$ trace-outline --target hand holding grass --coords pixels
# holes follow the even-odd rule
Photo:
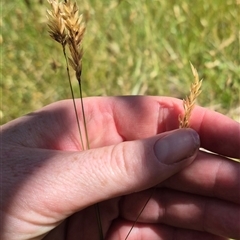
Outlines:
[[[239,238],[239,217],[240,209],[239,186],[239,163],[230,160],[225,157],[240,158],[239,145],[240,125],[224,116],[199,107],[194,108],[191,118],[191,126],[194,130],[187,129],[173,130],[178,128],[178,117],[182,112],[181,101],[171,98],[149,97],[115,97],[111,98],[84,98],[91,147],[93,149],[81,152],[74,110],[72,108],[72,101],[68,100],[52,104],[36,112],[3,125],[1,130],[2,144],[2,185],[3,189],[0,231],[1,239],[41,239],[44,235],[46,239],[99,239],[93,204],[100,202],[103,230],[105,239],[124,239],[153,186],[158,186],[128,239],[170,239],[174,237],[178,239],[213,239],[225,239],[224,237]],[[199,151],[197,131],[201,140],[201,146],[222,156]],[[68,225],[64,220],[70,216]]]

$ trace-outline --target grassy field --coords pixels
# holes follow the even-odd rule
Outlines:
[[[180,98],[184,98],[193,79],[189,63],[190,60],[198,70],[200,77],[204,79],[201,96],[199,98],[199,104],[221,112],[239,120],[240,108],[239,98],[240,92],[239,19],[240,2],[235,0],[194,1],[190,0],[181,1],[167,0],[76,0],[84,15],[87,25],[87,29],[83,44],[84,48],[83,71],[83,86],[84,96],[103,95],[122,95],[131,94],[166,95]],[[64,60],[61,54],[61,47],[50,39],[46,23],[46,10],[48,3],[44,0],[42,5],[38,0],[30,0],[30,6],[26,0],[13,1],[3,0],[2,5],[2,33],[0,37],[1,51],[1,85],[2,101],[0,113],[2,123],[39,108],[54,101],[71,97],[65,70]],[[73,85],[77,90],[77,82]]]

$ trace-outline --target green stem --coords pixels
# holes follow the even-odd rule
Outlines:
[[[82,79],[78,80],[79,87],[79,91],[81,103],[82,115],[83,115],[84,127],[85,132],[86,146],[87,144],[86,149],[90,149],[90,145],[89,140],[87,128],[86,119],[84,107],[83,100],[82,91],[82,87],[81,80]]]
[[[87,146],[85,147],[88,149],[90,149],[90,146],[88,134],[86,120],[84,106],[83,101],[82,90],[81,77],[79,76],[77,76],[79,87],[79,91],[81,102],[82,115],[83,115],[84,126],[86,142]],[[100,210],[99,205],[97,202],[94,206],[95,207],[95,211],[97,220],[99,234],[100,240],[104,240],[102,225],[101,218]]]
[[[77,124],[80,137],[81,144],[82,146],[82,150],[84,150],[84,145],[82,136],[81,129],[78,116],[77,110],[76,103],[75,99],[72,85],[71,80],[69,68],[69,66],[66,53],[65,46],[63,43],[62,46],[64,56],[66,63],[68,79],[71,93],[72,98],[73,102],[74,109],[76,117]]]
[[[135,226],[138,221],[138,220],[145,208],[152,197],[156,189],[156,186],[152,191],[150,195],[142,208],[133,224],[130,229],[128,233],[125,238],[125,240],[127,240],[127,239]]]

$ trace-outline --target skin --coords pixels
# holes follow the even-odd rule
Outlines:
[[[155,240],[174,239],[205,239],[224,239],[231,238],[240,239],[240,166],[238,162],[230,160],[229,157],[240,159],[240,124],[221,114],[199,107],[195,107],[190,122],[192,129],[175,130],[178,126],[178,117],[182,112],[182,101],[173,98],[159,97],[103,97],[84,99],[90,145],[91,150],[81,151],[78,130],[71,100],[56,102],[37,111],[7,123],[1,127],[1,177],[2,181],[0,237],[4,240],[25,239],[72,239],[95,240],[99,239],[94,205],[99,202],[104,239],[111,240],[125,239],[138,214],[148,199],[149,200],[127,240],[151,239]],[[213,152],[198,151],[201,141],[201,147]],[[83,119],[79,116],[81,124]]]

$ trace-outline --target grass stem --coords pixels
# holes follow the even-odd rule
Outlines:
[[[82,134],[79,120],[78,115],[74,93],[71,80],[71,76],[70,76],[68,60],[66,53],[65,45],[63,44],[62,43],[62,47],[65,60],[66,64],[68,78],[71,94],[73,102],[74,109],[76,117],[77,124],[80,138],[81,143],[82,147],[82,150],[86,149],[84,147],[84,146]]]
[[[79,93],[81,102],[81,106],[83,118],[85,134],[86,144],[86,149],[90,149],[89,137],[88,134],[86,120],[85,112],[84,107],[82,92],[82,88],[81,77],[80,75],[76,75],[76,77],[78,81],[79,89]],[[100,210],[99,205],[97,202],[94,206],[95,208],[95,210],[97,222],[98,227],[99,235],[100,240],[104,240],[102,225],[101,218]]]
[[[81,103],[81,108],[83,117],[84,129],[85,133],[86,145],[86,149],[90,149],[90,146],[88,133],[86,121],[86,119],[84,107],[82,92],[82,88],[81,79],[79,79],[78,82],[79,87],[79,91]]]
[[[141,215],[148,203],[152,197],[156,189],[156,186],[151,192],[151,193],[147,200],[140,211],[132,225],[128,233],[125,238],[125,240],[127,240],[130,234],[137,223],[139,218],[140,218]]]

